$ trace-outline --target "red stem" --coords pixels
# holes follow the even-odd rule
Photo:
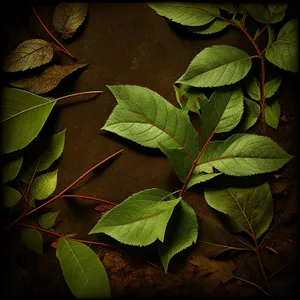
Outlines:
[[[74,97],[88,94],[99,94],[104,92],[102,91],[89,91],[85,92],[80,92],[72,94],[71,94],[54,99],[57,101],[63,100],[65,99]]]
[[[72,195],[62,195],[58,198],[79,198],[91,200],[97,201],[103,203],[104,203],[115,206],[118,205],[114,203],[109,201],[94,197],[90,196],[80,195],[76,195],[70,194]]]
[[[68,54],[71,58],[75,59],[75,57],[60,43],[53,35],[48,29],[43,22],[33,6],[31,4],[31,7],[35,15],[39,21],[42,26],[52,39],[64,50],[66,54]]]
[[[78,178],[61,192],[57,195],[43,204],[36,208],[28,212],[26,215],[27,216],[35,212],[45,206],[49,204],[59,198],[67,191],[70,189],[82,179],[87,175],[93,171],[95,169],[121,153],[122,151],[123,153],[123,149],[122,149],[111,155],[97,164],[82,175]]]

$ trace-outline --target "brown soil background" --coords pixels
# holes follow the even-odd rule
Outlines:
[[[66,79],[48,96],[57,97],[73,93],[91,90],[104,90],[103,94],[93,100],[74,104],[66,101],[56,107],[43,132],[56,132],[67,128],[65,148],[59,164],[57,193],[63,189],[96,163],[122,148],[123,154],[100,170],[76,189],[76,194],[93,196],[119,203],[134,193],[149,188],[158,188],[174,191],[182,187],[168,160],[159,151],[145,148],[117,136],[99,131],[117,103],[105,85],[130,84],[144,86],[154,90],[178,107],[172,84],[182,75],[193,58],[205,47],[217,44],[226,44],[240,48],[251,55],[255,54],[253,47],[244,35],[236,29],[231,28],[213,36],[193,36],[180,27],[159,16],[144,3],[112,3],[98,2],[89,4],[89,15],[81,29],[65,45],[80,63],[88,62],[89,66]],[[111,284],[112,295],[116,297],[151,297],[158,296],[181,297],[224,296],[248,296],[261,295],[257,289],[234,279],[224,285],[213,282],[206,276],[199,275],[199,270],[187,262],[188,255],[197,249],[197,244],[171,259],[169,274],[144,262],[141,257],[160,265],[155,245],[144,248],[124,246],[104,235],[90,236],[86,235],[101,216],[94,209],[97,203],[84,200],[60,199],[44,211],[60,211],[60,220],[54,231],[65,234],[76,232],[78,238],[99,240],[125,249],[125,253],[103,247],[95,248],[107,271]],[[63,279],[54,250],[48,243],[44,248],[44,256],[39,256],[29,250],[22,248],[21,268],[26,269],[31,288],[27,293],[37,296],[71,296]],[[297,95],[298,79],[296,75],[279,69],[267,63],[267,79],[283,75],[283,82],[277,96],[283,111],[287,117],[286,123],[281,121],[277,130],[268,127],[268,134],[291,154],[297,155],[297,124],[299,107]],[[40,38],[51,41],[28,6],[19,4],[18,10],[8,4],[3,20],[4,54],[8,53],[25,39]],[[280,227],[284,238],[292,239],[294,243],[283,241],[277,246],[278,256],[272,255],[272,260],[280,260],[288,265],[269,282],[278,296],[294,296],[297,291],[297,224],[292,221]],[[297,156],[279,173],[287,178],[289,184],[284,192],[273,196],[277,212],[281,211],[289,201],[297,201]],[[257,262],[250,257],[242,256],[237,261],[239,274],[263,286],[257,266]],[[203,187],[197,187],[185,193],[185,199],[199,214],[208,209],[203,196]],[[41,18],[53,33],[52,16],[55,4],[35,5]],[[297,16],[297,8],[291,3],[283,23],[274,25],[277,30],[287,21]],[[57,59],[63,63],[74,62],[60,53]],[[255,22],[246,20],[251,34],[255,32]],[[195,116],[191,116],[195,128],[200,130],[201,124]],[[261,124],[257,124],[250,132],[261,134]],[[258,40],[262,48],[266,42],[266,34]],[[4,85],[12,77],[4,78]],[[8,238],[12,243],[16,235]],[[259,63],[254,63],[254,67],[259,67]]]

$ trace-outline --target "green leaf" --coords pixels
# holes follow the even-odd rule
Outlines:
[[[258,238],[268,229],[273,217],[273,201],[270,189],[268,183],[263,184],[255,187],[239,188],[234,187],[221,190],[205,190],[204,194],[207,202],[211,207],[219,211],[228,215],[236,231],[242,231],[247,233],[251,236]]]
[[[199,114],[200,105],[199,102],[200,98],[206,98],[206,96],[196,88],[186,85],[180,85],[178,88],[175,84],[174,86],[173,84],[175,92],[177,101],[183,110],[188,111],[190,111]]]
[[[2,166],[2,184],[3,184],[14,179],[18,174],[21,168],[23,161],[23,155],[22,157],[19,153],[17,156],[11,157],[13,158],[6,161],[5,162],[5,158]]]
[[[260,85],[258,81],[254,76],[250,76],[245,82],[245,88],[248,94],[253,100],[260,101],[261,97]]]
[[[46,41],[39,39],[31,39],[23,42],[19,45],[17,47],[4,61],[4,65],[3,67],[5,72],[11,72],[24,71],[28,69],[32,69],[48,63],[52,60],[54,52],[51,44]]]
[[[162,152],[167,156],[173,167],[178,177],[181,182],[184,182],[192,166],[192,162],[190,159],[182,149],[178,149],[174,148],[173,149],[167,148],[162,144],[159,143],[159,147]]]
[[[265,120],[268,125],[275,129],[277,129],[279,123],[280,117],[280,106],[277,100],[275,100],[270,103],[271,104],[267,104],[264,110],[265,114]]]
[[[162,97],[153,91],[144,87],[124,85],[125,86],[110,86],[108,87],[115,97],[118,103],[102,129],[112,132],[147,147],[158,148],[160,143],[169,148],[182,148],[191,159],[195,159],[199,152],[198,134],[193,127],[186,112],[176,108]]]
[[[165,234],[166,227],[175,206],[179,203],[180,199],[176,199],[172,196],[168,198],[169,192],[158,189],[151,189],[139,192],[131,196],[120,204],[106,213],[93,228],[88,234],[99,233],[104,233],[112,237],[122,243],[130,245],[146,246],[152,243],[157,239],[163,242]],[[173,199],[168,201],[162,201],[167,199],[165,198]]]
[[[199,216],[199,223],[198,242],[199,246],[196,251],[200,254],[205,256],[209,258],[214,257],[226,251],[233,250],[237,250],[240,248],[248,248],[252,247],[247,241],[237,236],[230,233],[222,224],[219,220],[212,219],[205,216]]]
[[[223,174],[221,173],[214,173],[210,174],[202,174],[194,176],[190,179],[187,185],[186,190],[194,185],[204,182],[205,182],[217,176]]]
[[[231,3],[217,3],[217,6],[221,9],[230,13],[234,13],[233,14],[237,11],[236,10],[233,4]]]
[[[167,226],[164,242],[162,243],[160,242],[158,246],[160,256],[165,272],[167,273],[169,263],[173,256],[178,253],[187,248],[197,241],[197,233],[198,229],[197,218],[195,213],[193,209],[185,202],[182,199],[179,204],[175,208],[170,220]]]
[[[40,216],[39,218],[39,222],[40,226],[46,229],[48,229],[52,227],[55,223],[56,220],[59,213],[59,211],[57,212],[52,212],[46,213]]]
[[[273,24],[281,22],[284,18],[285,16],[285,11],[281,11],[283,12],[276,13],[274,14],[270,23]]]
[[[283,26],[279,32],[278,36],[276,41],[271,44],[266,51],[266,56],[267,60],[282,69],[293,72],[298,72],[298,19],[292,19]]]
[[[185,73],[178,79],[176,83],[181,83],[196,87],[217,87],[236,83],[245,77],[251,68],[252,62],[247,53],[237,48],[226,45],[213,45],[215,46],[208,47],[202,50],[192,61]]]
[[[254,37],[254,41],[256,39],[259,34],[260,34],[261,30],[258,28],[255,33]]]
[[[3,195],[2,193],[3,205],[5,207],[11,207],[18,203],[22,196],[21,195],[18,191],[8,186],[3,186]]]
[[[64,278],[69,288],[75,297],[81,299],[90,299],[88,298],[102,299],[111,298],[111,292],[108,277],[105,269],[99,258],[94,251],[87,246],[79,242],[65,239],[59,237],[56,253],[56,257],[58,258]]]
[[[43,241],[42,236],[40,232],[34,229],[33,229],[25,228],[27,229],[23,229],[21,233],[21,240],[24,244],[27,247],[37,253],[41,255],[43,255]]]
[[[242,5],[244,5],[249,13],[253,18],[254,19],[259,22],[265,24],[268,22],[270,15],[270,13],[266,6],[264,4],[256,3],[245,3]]]
[[[250,99],[244,97],[245,103],[244,115],[240,123],[241,129],[246,130],[247,130],[254,125],[257,121],[260,114],[260,105]]]
[[[65,138],[66,129],[58,133],[52,135],[44,141],[44,139],[40,139],[41,144],[46,144],[47,147],[40,157],[40,160],[37,170],[37,172],[45,171],[60,157],[62,153],[64,148]],[[35,169],[39,160],[39,158],[31,160],[29,166],[28,162],[25,169],[23,168],[20,174],[20,180],[26,183],[29,183]]]
[[[88,3],[83,3],[77,2],[79,3],[59,3],[54,10],[53,17],[53,25],[55,30],[60,33],[63,39],[67,39],[71,38],[84,21],[87,15],[88,9]]]
[[[272,97],[278,89],[280,87],[281,81],[281,80],[280,76],[269,81],[265,84],[265,88],[264,93],[265,91],[265,97],[268,98]]]
[[[211,96],[209,100],[201,99],[200,102],[202,118],[202,131],[203,135],[207,140],[214,130],[217,133],[229,132],[230,131],[237,126],[240,121],[243,114],[243,96],[242,89],[238,87],[233,87],[227,88],[218,88]]]
[[[9,84],[15,87],[24,89],[36,94],[43,94],[48,92],[52,90],[60,83],[62,79],[81,68],[85,67],[89,64],[80,64],[62,65],[62,66],[54,64],[45,68],[41,73],[37,75],[33,75],[25,78],[10,82]]]
[[[227,175],[236,176],[245,176],[270,172],[277,170],[282,167],[293,157],[287,153],[269,137],[250,134],[234,134],[224,141],[217,141],[212,144],[213,147],[210,147],[211,142],[203,153],[199,160],[199,165],[195,169],[195,173],[201,171],[202,171],[203,165],[208,165]]]
[[[72,233],[74,234],[70,234],[64,235],[67,237],[71,238],[77,235],[77,233]]]
[[[288,3],[268,3],[267,5],[269,10],[270,10],[271,13],[278,13],[286,10],[288,6]]]
[[[16,151],[25,147],[36,137],[44,125],[50,113],[56,102],[57,101],[50,101],[49,99],[38,96],[31,93],[13,88],[3,88],[2,92],[1,111],[2,109],[1,123],[2,137],[3,143],[1,149],[1,154],[4,154]]]
[[[268,47],[275,39],[275,34],[273,29],[270,24],[269,26],[268,24],[267,28],[268,32]]]
[[[179,2],[153,2],[148,4],[156,13],[173,21],[182,25],[191,26],[201,26],[208,23],[213,20],[216,16],[220,14],[218,7],[214,4],[203,3]]]
[[[57,182],[57,174],[58,170],[54,170],[56,171],[46,173],[36,178],[33,182],[31,187],[30,192],[31,195],[34,200],[42,200],[46,199],[52,195],[56,188]]]
[[[207,24],[199,27],[193,27],[187,28],[194,33],[199,34],[211,34],[219,32],[226,28],[229,24],[229,23],[221,19],[214,19],[214,20]]]

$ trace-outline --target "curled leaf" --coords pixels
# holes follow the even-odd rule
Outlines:
[[[39,39],[30,39],[22,43],[5,59],[4,64],[4,72],[11,72],[24,71],[28,69],[32,69],[48,63],[52,60],[54,52],[51,44],[46,41]]]
[[[77,70],[84,67],[89,64],[73,64],[71,65],[52,65],[44,69],[42,73],[38,75],[34,75],[26,78],[10,82],[10,86],[11,85],[15,87],[24,89],[36,94],[43,94],[48,92],[55,88],[61,81],[61,80]]]
[[[85,19],[88,11],[88,3],[83,3],[77,2],[79,3],[61,3],[55,8],[53,16],[53,26],[57,32],[61,33],[63,39],[67,39],[72,37],[78,28],[81,26]]]

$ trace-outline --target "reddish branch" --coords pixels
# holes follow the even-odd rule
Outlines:
[[[61,49],[60,50],[68,55],[72,58],[75,59],[75,57],[60,43],[48,29],[41,19],[40,17],[33,6],[31,6],[32,9],[35,15],[42,26],[52,39],[58,44]]]

